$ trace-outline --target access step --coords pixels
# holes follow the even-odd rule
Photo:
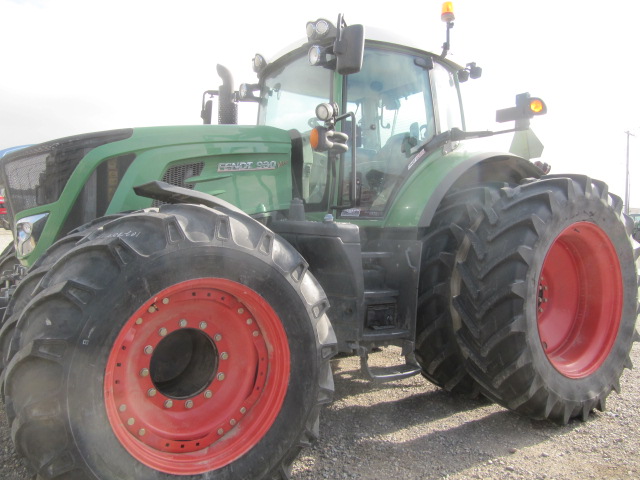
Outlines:
[[[418,364],[413,353],[404,356],[405,360],[405,364],[381,367],[373,367],[369,365],[368,357],[368,353],[365,349],[361,349],[359,354],[360,358],[361,370],[367,379],[375,383],[380,383],[407,378],[421,373],[421,368]]]

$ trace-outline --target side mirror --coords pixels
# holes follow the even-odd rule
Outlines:
[[[336,68],[339,74],[346,75],[357,73],[361,70],[363,62],[364,42],[364,25],[351,25],[339,29],[339,33],[334,45],[334,52],[337,61]]]
[[[203,124],[211,124],[212,119],[212,115],[213,103],[210,99],[205,102],[203,107],[201,111],[201,117],[203,121]]]

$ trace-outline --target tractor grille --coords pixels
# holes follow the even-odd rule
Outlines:
[[[197,162],[193,163],[185,164],[171,167],[165,172],[162,178],[162,181],[175,186],[183,187],[194,190],[195,184],[191,183],[186,183],[185,180],[192,177],[201,175],[204,166],[204,162]],[[166,203],[154,199],[153,206],[156,207]]]
[[[13,221],[15,214],[27,209],[52,203],[58,200],[69,179],[79,163],[89,151],[104,144],[125,139],[131,136],[133,130],[127,129],[75,136],[53,141],[19,150],[4,157],[0,163],[0,182],[5,186],[9,219]]]

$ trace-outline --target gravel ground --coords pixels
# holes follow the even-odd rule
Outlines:
[[[562,427],[547,422],[531,421],[484,400],[470,400],[449,395],[419,377],[374,386],[360,377],[358,357],[346,357],[333,360],[336,389],[335,401],[324,409],[321,419],[321,439],[316,446],[303,452],[294,465],[293,479],[462,479],[640,479],[640,404],[640,370],[625,371],[621,381],[622,393],[610,395],[606,412],[593,412],[586,422],[575,420]],[[31,478],[21,459],[15,454],[4,411],[0,409],[0,480],[25,480]],[[389,348],[370,356],[373,363],[383,364],[397,361],[398,350]],[[640,344],[635,344],[632,354],[633,364],[640,366]],[[0,235],[0,244],[7,241],[6,235]]]

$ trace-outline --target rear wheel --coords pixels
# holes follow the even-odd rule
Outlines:
[[[238,214],[223,215],[208,208],[188,205],[164,206],[156,211],[127,215],[88,236],[54,265],[40,282],[38,294],[20,316],[15,334],[20,349],[7,368],[6,391],[8,416],[12,422],[16,446],[43,478],[166,479],[182,476],[190,478],[285,478],[298,451],[317,437],[319,406],[330,399],[333,387],[329,359],[335,351],[335,338],[325,312],[329,304],[298,253],[262,225]]]
[[[464,358],[458,346],[452,322],[451,309],[451,278],[454,266],[455,256],[463,237],[464,229],[477,229],[477,220],[482,217],[482,208],[498,198],[498,187],[487,185],[450,193],[442,201],[423,239],[422,260],[420,275],[417,319],[416,358],[422,368],[422,375],[436,385],[450,392],[476,398],[480,391],[479,385],[468,373],[464,364]]]
[[[531,417],[565,423],[577,415],[585,419],[593,408],[603,409],[611,389],[619,390],[619,378],[624,368],[631,367],[629,354],[635,333],[634,327],[637,311],[637,281],[634,254],[630,239],[631,230],[621,213],[622,204],[617,197],[609,195],[606,184],[580,176],[567,177],[549,177],[513,188],[502,189],[502,199],[495,203],[476,231],[468,231],[464,246],[459,251],[453,279],[456,313],[454,322],[468,369],[491,398],[511,409]]]

